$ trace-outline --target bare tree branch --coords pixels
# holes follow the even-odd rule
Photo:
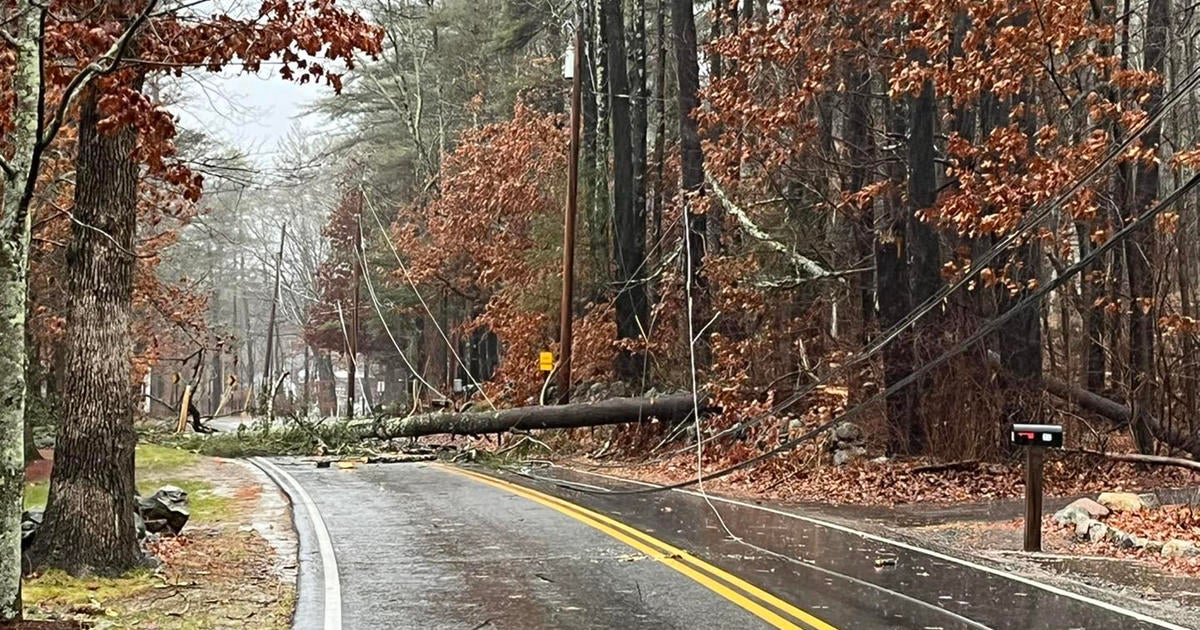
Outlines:
[[[848,273],[855,273],[854,269],[848,272],[833,272],[825,268],[819,263],[796,252],[774,238],[755,224],[746,212],[739,207],[731,200],[717,181],[712,176],[707,176],[707,183],[723,206],[738,222],[747,235],[764,244],[771,249],[787,257],[803,276],[810,279],[837,278]]]

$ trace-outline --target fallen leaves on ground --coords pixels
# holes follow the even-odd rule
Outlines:
[[[890,506],[913,503],[957,503],[1020,498],[1024,492],[1024,468],[1022,463],[981,463],[964,469],[927,472],[913,470],[933,463],[926,460],[875,462],[868,461],[841,467],[827,465],[809,467],[802,453],[792,457],[777,459],[705,484],[711,489],[736,495],[776,500],[881,506]],[[1200,474],[1179,469],[1161,468],[1148,469],[1130,464],[1085,457],[1071,457],[1046,462],[1044,482],[1046,496],[1072,496],[1109,491],[1130,491],[1169,487],[1200,487]],[[657,483],[679,482],[696,477],[696,456],[693,452],[650,464],[631,462],[621,465],[601,464],[607,473]],[[719,470],[718,462],[705,459],[705,473]],[[590,462],[575,462],[587,469]]]
[[[158,473],[173,478],[203,478],[213,485],[213,491],[229,498],[227,509],[208,512],[208,520],[194,517],[179,537],[161,537],[146,546],[162,565],[156,570],[113,579],[77,579],[56,572],[26,581],[27,617],[82,621],[96,628],[133,628],[155,630],[180,630],[245,627],[268,630],[289,628],[295,597],[294,583],[281,577],[276,565],[274,548],[253,528],[262,488],[242,466],[219,465],[216,459],[198,458]]]

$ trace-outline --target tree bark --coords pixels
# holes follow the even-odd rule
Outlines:
[[[66,257],[70,305],[67,316],[69,378],[64,386],[63,415],[57,428],[55,458],[45,518],[30,554],[35,567],[59,568],[75,575],[89,573],[112,575],[128,572],[142,561],[133,519],[135,510],[133,404],[130,357],[132,350],[130,326],[134,260],[130,255],[136,231],[138,167],[132,157],[138,131],[129,126],[109,136],[99,132],[99,90],[88,87],[81,96],[75,195],[76,222]]]
[[[708,287],[701,273],[706,251],[707,226],[706,213],[695,206],[702,202],[704,177],[703,156],[697,123],[692,114],[698,105],[699,67],[693,0],[672,0],[671,8],[672,28],[674,34],[678,95],[681,165],[681,191],[685,196],[689,262],[687,272],[691,278],[692,298],[696,306],[694,316],[701,324],[707,320],[708,306]],[[703,367],[708,361],[707,342],[697,339],[697,362]]]
[[[595,403],[580,403],[556,406],[525,407],[484,412],[434,413],[385,420],[380,422],[361,420],[350,423],[351,429],[362,437],[394,438],[415,437],[438,434],[475,435],[506,432],[512,430],[577,428],[646,421],[654,418],[665,423],[675,423],[689,418],[693,410],[693,399],[690,393],[651,398],[617,398]],[[705,410],[705,400],[700,398],[701,413]]]
[[[874,152],[870,134],[870,107],[869,100],[871,84],[870,73],[858,61],[847,61],[847,75],[849,91],[847,98],[845,129],[850,164],[847,191],[852,194],[860,192],[869,182],[871,175],[871,163]],[[852,228],[853,253],[850,259],[855,265],[871,258],[874,221],[874,214],[871,207],[856,207],[848,210],[858,216],[851,216]],[[868,278],[855,273],[850,279],[852,295],[858,295],[860,343],[866,343],[875,312],[875,291]]]
[[[42,50],[38,44],[40,11],[31,1],[19,0],[14,7],[12,33],[17,44],[11,80],[15,107],[7,140],[11,148],[10,173],[0,173],[4,178],[0,210],[0,621],[19,619],[22,615],[21,594],[21,538],[20,521],[23,508],[24,474],[23,444],[26,395],[25,369],[28,358],[25,353],[28,263],[31,231],[29,205],[36,177],[35,156],[38,134],[38,100]]]
[[[645,246],[645,208],[644,187],[638,190],[643,175],[634,171],[645,166],[645,130],[636,133],[631,115],[630,88],[625,53],[624,20],[621,0],[602,0],[603,26],[606,32],[613,159],[613,191],[612,236],[617,289],[616,312],[618,338],[625,340],[638,340],[648,321],[648,304],[644,285],[638,277]],[[639,376],[642,366],[640,354],[623,349],[616,358],[616,372],[619,378],[631,379]],[[644,105],[641,109],[640,123],[645,125]],[[644,77],[639,77],[639,81],[644,92]],[[634,144],[636,134],[640,147]]]
[[[1132,426],[1137,449],[1144,454],[1153,451],[1153,434],[1144,417],[1152,413],[1155,399],[1153,372],[1154,366],[1154,328],[1157,316],[1153,269],[1156,258],[1153,232],[1150,226],[1141,226],[1125,242],[1126,268],[1132,302],[1129,325],[1129,386],[1134,416]],[[1165,78],[1165,53],[1169,23],[1170,0],[1149,0],[1147,7],[1143,68]],[[1133,195],[1133,213],[1137,215],[1148,210],[1159,193],[1160,177],[1158,163],[1156,159],[1137,163]],[[1157,154],[1160,141],[1161,123],[1155,123],[1146,129],[1142,137],[1142,146]],[[1153,86],[1145,106],[1148,111],[1156,109],[1163,100],[1162,83]]]

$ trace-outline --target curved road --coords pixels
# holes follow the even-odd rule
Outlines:
[[[577,492],[556,484],[544,471],[530,478],[430,464],[369,465],[347,470],[315,468],[311,462],[281,459],[258,462],[291,496],[301,541],[301,575],[295,628],[401,629],[682,628],[1061,628],[1100,629],[1181,628],[1144,615],[947,556],[803,515],[680,492],[625,496]],[[621,482],[555,469],[554,475],[596,488],[633,487]]]

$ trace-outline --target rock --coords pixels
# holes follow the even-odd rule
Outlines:
[[[186,491],[174,486],[163,486],[148,498],[138,498],[137,503],[141,517],[148,532],[153,533],[158,533],[166,531],[177,536],[190,518]]]
[[[1070,526],[1070,524],[1076,524],[1085,523],[1092,520],[1092,513],[1081,507],[1073,503],[1060,510],[1054,512],[1054,521],[1062,526]]]
[[[1112,511],[1121,512],[1136,512],[1154,507],[1157,507],[1157,500],[1153,499],[1153,495],[1140,495],[1132,493],[1115,493],[1103,493],[1099,495],[1098,502]],[[1147,501],[1146,497],[1152,498],[1154,506]]]
[[[33,511],[27,511],[22,514],[21,521],[21,530],[22,550],[27,549],[32,542],[37,530],[41,525],[43,521],[43,512],[38,509]]]
[[[1109,526],[1098,521],[1092,521],[1087,531],[1087,538],[1092,542],[1099,542],[1105,539],[1108,535],[1110,530]]]
[[[648,398],[657,398],[661,395],[656,388],[652,387],[643,393],[643,397]]]
[[[842,422],[835,427],[834,434],[835,438],[840,442],[860,442],[863,436],[861,428],[857,425],[851,422]]]
[[[1074,535],[1076,540],[1087,540],[1089,530],[1092,524],[1098,522],[1098,521],[1085,518],[1076,522]]]
[[[1130,535],[1115,527],[1110,526],[1106,533],[1105,540],[1108,542],[1118,546],[1122,546],[1124,539],[1128,538]]]
[[[1090,518],[1097,519],[1102,519],[1110,514],[1110,510],[1103,505],[1089,498],[1080,498],[1068,505],[1067,508],[1073,507],[1083,509],[1087,513]]]
[[[860,447],[841,448],[834,452],[833,461],[836,466],[842,466],[851,463],[860,459],[866,454],[866,450]]]
[[[135,511],[134,514],[134,523],[137,534],[137,538],[141,540],[145,539],[148,533],[145,524],[144,520],[139,512]],[[141,500],[139,496],[137,500]]]
[[[55,438],[51,436],[39,436],[34,439],[34,444],[37,449],[52,449],[55,445]]]
[[[630,394],[628,385],[622,381],[616,381],[609,386],[608,391],[608,398],[614,398],[629,397]]]
[[[1163,544],[1159,554],[1164,557],[1189,557],[1200,556],[1200,550],[1193,542],[1176,539],[1173,539]]]
[[[870,460],[872,464],[886,464],[890,461],[889,457],[885,455],[882,455]]]

